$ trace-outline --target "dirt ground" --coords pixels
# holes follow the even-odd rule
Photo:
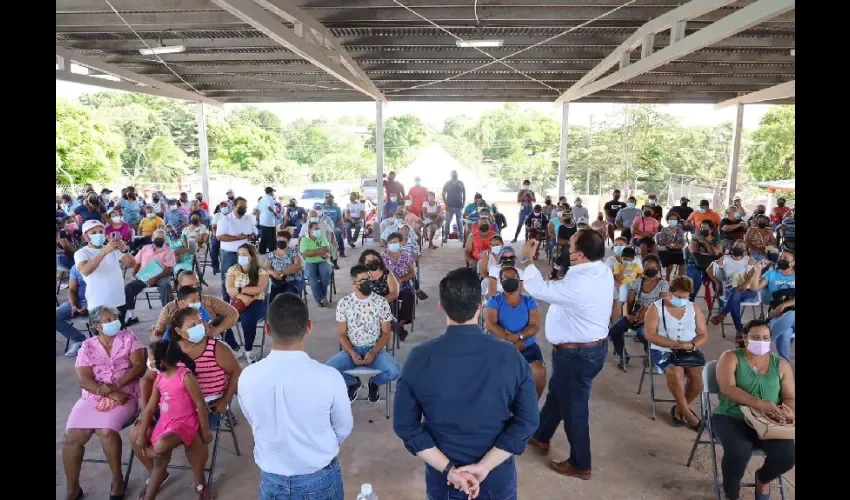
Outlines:
[[[710,454],[707,446],[700,446],[691,468],[685,466],[696,432],[670,426],[669,403],[657,403],[657,420],[650,420],[648,380],[641,395],[637,395],[641,359],[633,359],[627,374],[617,369],[615,357],[611,355],[606,366],[595,381],[591,404],[591,434],[593,454],[593,479],[588,481],[563,477],[549,470],[545,463],[550,458],[561,460],[567,457],[566,436],[561,430],[555,434],[550,457],[544,458],[529,451],[518,458],[519,498],[523,500],[552,500],[568,498],[599,499],[662,499],[679,500],[714,499]],[[376,405],[358,401],[353,407],[355,424],[353,432],[341,447],[340,458],[344,476],[346,498],[355,499],[361,483],[371,483],[382,500],[424,499],[424,464],[411,455],[393,432],[391,421],[384,418],[384,401]],[[425,250],[422,261],[422,287],[431,297],[419,303],[414,331],[396,354],[402,364],[411,347],[444,333],[445,320],[437,305],[439,279],[449,270],[464,265],[459,242],[450,242],[436,250]],[[213,487],[216,499],[255,498],[259,484],[259,471],[252,458],[252,434],[237,405],[233,404],[239,423],[235,430],[243,456],[236,456],[231,436],[222,432]],[[61,458],[61,447],[66,417],[81,393],[74,374],[74,358],[63,358],[65,340],[56,334],[56,499],[65,497],[65,481]],[[337,351],[333,308],[321,309],[311,304],[310,313],[315,325],[305,348],[313,358],[324,361]],[[105,464],[83,463],[81,483],[87,498],[106,498],[109,491],[109,473]],[[162,499],[193,499],[190,472],[174,470],[160,493]],[[148,330],[160,308],[156,302],[150,311],[144,301],[140,301],[138,311],[141,323],[132,328],[144,344],[148,342]],[[707,359],[716,359],[722,351],[733,347],[731,340],[721,338],[719,327],[709,326],[710,341],[705,349]],[[350,291],[346,270],[356,261],[359,245],[357,250],[348,250],[348,257],[340,260],[341,270],[336,272],[338,291],[335,300]],[[135,500],[147,477],[144,469],[137,461],[133,466],[126,498]],[[506,203],[502,209],[510,222],[504,236],[513,236],[518,209]],[[95,436],[86,447],[86,458],[104,457]],[[220,275],[214,276],[207,270],[210,293],[219,294]],[[794,499],[794,470],[785,476],[788,499]],[[545,359],[549,360],[551,349],[542,330],[538,336]],[[659,398],[670,398],[663,379],[655,378]],[[762,459],[754,458],[744,480],[749,482]],[[177,450],[171,464],[186,464],[184,454]],[[129,453],[127,430],[123,431],[125,460]],[[742,494],[745,499],[752,495],[752,489],[743,489]],[[780,498],[777,490],[772,498]],[[541,303],[544,313],[548,306]]]

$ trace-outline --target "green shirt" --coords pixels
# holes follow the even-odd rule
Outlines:
[[[323,235],[314,240],[312,237],[304,237],[300,239],[300,249],[302,256],[305,252],[319,249],[323,247],[331,248],[326,237]],[[328,261],[325,257],[318,256],[306,257],[308,256],[303,256],[304,261],[307,263],[319,263]]]
[[[771,354],[768,371],[764,374],[755,373],[743,353],[743,349],[732,350],[738,358],[738,365],[735,372],[736,386],[755,397],[779,405],[781,384],[779,368],[780,357]],[[721,393],[719,397],[719,402],[714,413],[728,416],[744,421],[745,419],[740,409],[740,405],[733,402]]]

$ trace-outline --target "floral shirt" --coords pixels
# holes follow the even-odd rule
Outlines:
[[[266,259],[271,265],[274,270],[279,272],[291,267],[299,256],[298,248],[287,248],[287,249],[283,256],[278,256],[275,251],[270,252],[265,255]],[[300,271],[294,274],[285,275],[282,281],[286,282],[290,282],[298,280],[303,280],[303,271]]]
[[[659,250],[665,251],[669,250],[669,246],[674,243],[678,243],[682,249],[685,247],[684,232],[681,228],[670,228],[669,226],[664,228],[659,232],[657,233],[655,237]]]
[[[85,340],[79,350],[76,358],[75,367],[92,367],[95,381],[99,383],[115,383],[131,369],[130,356],[132,352],[145,348],[137,339],[134,333],[129,330],[122,330],[114,337],[111,353],[107,353],[98,336]],[[138,391],[139,383],[137,381],[123,387],[121,391],[132,399],[138,399]],[[98,400],[102,397],[83,389],[81,399]]]
[[[400,252],[399,256],[396,260],[386,251],[382,256],[382,257],[387,268],[394,274],[396,278],[400,278],[406,275],[410,272],[410,265],[415,263],[411,254],[404,252]]]
[[[346,323],[347,334],[352,344],[357,347],[375,345],[381,333],[381,325],[393,319],[389,304],[382,296],[372,293],[366,298],[361,300],[352,292],[338,302],[336,310],[336,321]]]

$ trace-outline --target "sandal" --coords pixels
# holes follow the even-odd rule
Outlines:
[[[720,324],[723,320],[724,318],[725,317],[719,314],[715,314],[717,315],[712,316],[709,321],[711,322],[711,324],[716,326]]]
[[[197,494],[199,500],[211,500],[212,496],[209,488],[204,485],[199,484],[195,486],[195,491]]]
[[[676,414],[676,405],[674,405],[671,409],[670,413],[674,427],[681,427],[683,424],[683,420],[677,417]]]
[[[697,423],[693,425],[689,424],[686,425],[693,430],[698,432],[703,424],[702,420],[699,417],[693,410],[689,408],[690,412],[697,418]]]
[[[147,479],[149,480],[146,480],[145,484],[140,492],[138,499],[139,500],[144,500],[144,499],[146,495],[146,491],[150,478]],[[170,472],[166,472],[166,474],[160,484],[160,488],[163,486],[170,476]]]

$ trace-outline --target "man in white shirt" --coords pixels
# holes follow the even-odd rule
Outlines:
[[[584,217],[588,222],[590,219],[590,217],[588,208],[583,206],[582,198],[578,197],[574,200],[574,204],[572,208],[572,213],[577,222],[579,218]]]
[[[345,223],[344,224],[345,236],[351,248],[355,248],[355,243],[358,238],[363,227],[365,212],[365,205],[360,201],[358,193],[355,192],[350,194],[350,203],[347,205],[343,214]],[[352,228],[354,231],[352,235]]]
[[[598,232],[591,230],[580,230],[570,238],[569,268],[563,280],[546,281],[533,263],[526,268],[523,277],[524,290],[536,300],[550,303],[545,322],[546,339],[553,345],[552,360],[553,372],[546,401],[540,415],[540,425],[528,444],[542,454],[548,454],[549,443],[562,419],[570,447],[570,457],[562,462],[550,461],[549,467],[560,474],[587,480],[591,478],[591,461],[589,419],[591,384],[603,367],[608,348],[607,336],[611,309],[611,295],[614,283],[612,272],[602,261],[605,253],[604,240]],[[520,251],[523,262],[530,260],[536,253],[539,241],[530,239]]]
[[[273,341],[272,351],[267,357],[247,367],[240,375],[238,385],[239,404],[252,430],[254,441],[254,459],[261,471],[259,498],[318,498],[332,500],[343,500],[343,477],[338,459],[339,447],[353,430],[353,418],[343,378],[339,372],[312,359],[304,351],[305,337],[312,329],[307,306],[299,297],[291,293],[281,293],[268,306],[266,335]]]
[[[259,229],[260,241],[258,251],[262,255],[275,250],[276,246],[276,218],[277,214],[275,210],[274,189],[270,186],[265,188],[265,194],[260,200],[253,211],[259,213]]]
[[[90,220],[83,223],[82,232],[89,244],[75,252],[74,259],[77,268],[84,277],[86,286],[85,295],[89,310],[103,306],[119,308],[125,306],[124,281],[121,264],[130,267],[135,266],[135,259],[129,253],[126,245],[121,238],[106,238],[104,227],[100,221]]]
[[[239,196],[235,201],[235,208],[232,214],[220,217],[216,230],[216,237],[220,242],[222,298],[229,303],[230,298],[226,291],[226,276],[229,269],[238,262],[238,247],[248,242],[249,237],[258,235],[254,217],[247,215],[247,202],[245,198]]]

